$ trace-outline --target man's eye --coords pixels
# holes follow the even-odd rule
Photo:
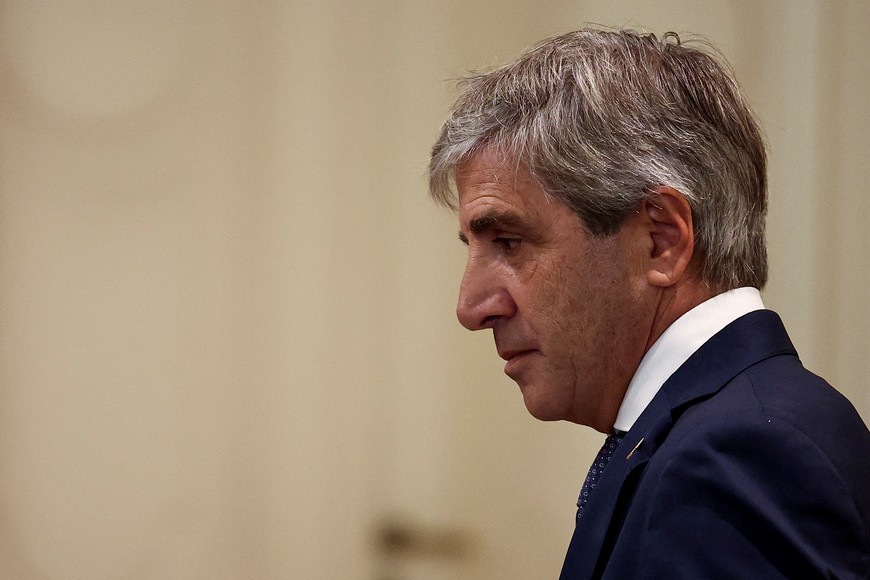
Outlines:
[[[497,237],[494,241],[497,245],[501,246],[504,251],[510,252],[514,251],[518,247],[520,243],[520,239],[516,238],[504,237]]]

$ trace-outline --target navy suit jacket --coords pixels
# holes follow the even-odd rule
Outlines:
[[[624,439],[602,475],[576,527],[562,571],[562,580],[596,578],[625,579],[800,578],[870,578],[870,433],[850,403],[824,381],[803,368],[777,314],[763,309],[743,316],[710,339],[669,378]]]

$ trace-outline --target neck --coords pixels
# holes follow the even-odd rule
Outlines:
[[[699,280],[695,279],[689,279],[661,290],[657,301],[644,352],[648,351],[663,333],[679,318],[692,309],[714,296],[718,293]]]
[[[585,424],[605,434],[611,433],[626,390],[644,355],[670,326],[685,313],[714,296],[718,293],[696,278],[686,278],[676,284],[662,288],[657,288],[642,300],[644,314],[639,313],[634,328],[648,329],[645,344],[633,340],[632,354],[618,368],[612,369],[613,373],[609,377],[612,382],[606,390],[612,395],[601,400],[599,408],[585,416],[568,419],[581,424]]]

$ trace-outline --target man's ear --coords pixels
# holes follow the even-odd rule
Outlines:
[[[671,187],[662,186],[653,190],[642,203],[641,213],[647,226],[651,242],[647,265],[645,273],[648,281],[652,286],[665,287],[672,286],[684,276],[693,256],[694,248],[694,229],[691,208],[687,199],[682,193]]]

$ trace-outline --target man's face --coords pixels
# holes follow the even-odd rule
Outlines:
[[[632,228],[624,228],[606,239],[592,237],[578,216],[565,205],[545,193],[524,168],[486,150],[459,166],[458,177],[460,237],[468,246],[468,259],[456,310],[461,324],[471,330],[492,328],[498,354],[506,360],[505,373],[518,383],[530,414],[542,420],[570,420],[609,432],[628,384],[644,352],[650,321],[643,315],[645,295],[638,252],[644,251],[642,240]]]

